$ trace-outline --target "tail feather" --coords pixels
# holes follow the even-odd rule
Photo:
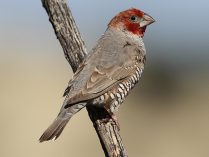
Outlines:
[[[64,128],[68,122],[70,118],[66,119],[60,118],[58,116],[56,120],[55,118],[55,120],[47,129],[42,135],[39,140],[41,142],[51,140],[55,140],[59,137],[62,132]]]
[[[39,140],[41,142],[47,141],[50,140],[56,140],[60,135],[68,122],[73,115],[79,111],[84,107],[86,106],[86,103],[78,103],[80,104],[76,104],[67,108],[61,108],[61,110],[58,116],[54,121],[46,130],[42,135]]]

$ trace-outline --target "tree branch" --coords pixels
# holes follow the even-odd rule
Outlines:
[[[87,54],[85,46],[78,29],[76,25],[71,12],[67,4],[66,0],[42,0],[43,7],[44,7],[49,17],[49,19],[54,29],[56,35],[64,51],[65,56],[67,60],[70,64],[74,73],[79,65],[85,58]],[[119,133],[119,130],[115,122],[106,111],[106,110],[102,108],[98,108],[91,106],[87,106],[87,110],[91,120],[97,133],[99,138],[106,157],[127,157],[127,155],[123,145],[122,140]]]
[[[87,54],[85,46],[78,29],[76,25],[71,12],[65,0],[42,0],[43,7],[44,7],[49,17],[49,21],[50,21],[54,29],[56,35],[63,49],[65,56],[65,57],[70,64],[74,73],[79,65],[84,59]]]

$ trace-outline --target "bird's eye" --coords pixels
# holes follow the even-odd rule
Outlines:
[[[131,21],[136,22],[138,18],[136,17],[138,16],[131,16],[130,19]]]

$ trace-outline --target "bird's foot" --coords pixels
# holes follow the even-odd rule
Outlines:
[[[120,130],[120,125],[118,120],[115,114],[112,114],[111,117],[115,123],[118,128],[119,132]]]
[[[115,123],[116,127],[117,125],[118,130],[120,130],[120,125],[118,120],[115,114],[109,110],[109,109],[105,107],[105,108],[108,113],[110,117],[103,119],[103,122],[107,123],[110,122]]]

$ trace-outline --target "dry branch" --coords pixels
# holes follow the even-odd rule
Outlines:
[[[71,12],[67,4],[66,0],[42,0],[43,7],[44,7],[49,17],[49,19],[54,29],[56,35],[64,51],[65,56],[67,60],[70,64],[74,72],[75,72],[79,65],[85,58],[87,54],[85,46],[75,22]],[[104,109],[91,106],[88,106],[87,109],[88,113],[99,138],[106,157],[127,157],[127,155],[123,145],[122,140],[120,136],[118,128],[114,121]]]

